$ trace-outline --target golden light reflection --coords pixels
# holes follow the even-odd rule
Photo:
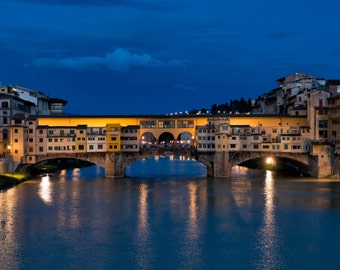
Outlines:
[[[197,186],[195,183],[191,182],[189,185],[189,218],[190,216],[188,227],[188,237],[191,238],[195,239],[198,237],[198,233],[197,214],[197,210],[198,212],[197,205]]]
[[[39,186],[38,195],[40,196],[44,203],[49,204],[50,204],[53,202],[52,197],[52,192],[50,180],[50,176],[46,175],[48,176],[43,176]]]
[[[275,193],[274,183],[273,172],[267,169],[266,173],[264,187],[264,197],[265,201],[263,217],[263,225],[260,230],[259,235],[259,248],[261,252],[261,258],[259,262],[260,269],[270,269],[274,268],[276,269],[280,269],[281,260],[280,255],[278,252],[279,245],[278,240],[277,230],[275,222],[275,203],[274,199]]]
[[[137,253],[136,254],[136,260],[138,264],[138,269],[149,269],[151,264],[152,250],[149,244],[150,231],[148,217],[148,186],[145,184],[141,184],[139,191],[138,212],[138,226],[136,242]]]
[[[231,183],[232,184],[231,191],[232,194],[236,205],[239,207],[247,206],[252,204],[252,199],[250,195],[251,191],[251,181],[242,179],[233,179]]]
[[[148,192],[147,186],[146,184],[142,184],[140,189],[139,206],[138,219],[139,221],[138,226],[139,230],[139,234],[143,234],[145,238],[145,236],[146,232],[147,234],[149,233],[148,214],[147,204]]]
[[[79,180],[80,178],[80,169],[78,168],[74,168],[72,172],[72,180],[75,181]]]
[[[1,256],[1,260],[10,262],[14,263],[11,265],[12,269],[20,269],[19,262],[12,259],[19,253],[20,247],[17,240],[18,228],[18,222],[20,225],[20,221],[16,218],[18,209],[22,209],[18,205],[18,201],[16,189],[8,189],[6,192],[0,192],[0,236],[1,250],[0,252]]]
[[[59,174],[59,180],[64,181],[66,181],[66,176],[67,170],[65,169],[63,170],[61,170]]]

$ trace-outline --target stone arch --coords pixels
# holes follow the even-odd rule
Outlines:
[[[63,157],[48,157],[50,158],[43,159],[29,166],[28,165],[28,170],[33,174],[37,175],[46,172],[53,171],[57,169],[58,170],[77,168],[87,167],[91,165],[97,165],[101,167],[104,167],[99,164],[97,164],[92,161],[87,160],[83,158]]]
[[[290,169],[293,171],[302,173],[305,175],[311,175],[310,171],[309,162],[308,156],[306,154],[298,153],[277,153],[255,152],[242,152],[237,154],[239,155],[230,156],[230,169],[235,166],[238,165],[254,166],[263,169],[277,169],[281,170]],[[266,164],[267,157],[273,159],[273,163],[269,164]]]
[[[140,137],[140,147],[145,148],[150,148],[155,147],[157,143],[157,139],[156,138],[152,132],[144,132]]]
[[[161,134],[160,135],[158,139],[158,143],[160,146],[164,146],[169,147],[167,146],[172,146],[176,143],[175,140],[174,135],[172,133],[168,132],[164,132]]]
[[[181,147],[193,147],[193,141],[194,137],[193,136],[190,132],[184,131],[179,134],[177,138],[177,144]]]

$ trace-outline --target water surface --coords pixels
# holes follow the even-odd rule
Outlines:
[[[96,166],[64,172],[51,178],[31,180],[0,194],[0,269],[275,269],[340,269],[340,182],[324,179],[279,177],[270,171],[249,170],[241,167],[234,168],[232,178],[208,178],[200,175],[201,169],[196,163],[176,166],[181,176],[151,177],[104,178],[104,171]],[[163,164],[156,168],[166,173],[173,170]],[[185,176],[188,170],[191,175]]]

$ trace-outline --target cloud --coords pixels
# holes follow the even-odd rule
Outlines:
[[[178,68],[187,66],[190,62],[187,60],[173,59],[166,61],[164,61],[154,58],[147,54],[138,54],[132,53],[127,50],[121,48],[117,48],[111,53],[106,54],[104,57],[81,57],[59,58],[40,58],[35,61],[29,65],[41,68],[45,68],[45,67],[62,69],[77,70],[82,70],[95,69],[99,68],[104,67],[116,72],[120,72],[127,71],[131,69],[140,68],[167,67],[178,67]]]

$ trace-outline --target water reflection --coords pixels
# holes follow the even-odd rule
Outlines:
[[[74,168],[72,172],[72,180],[75,181],[80,180],[80,169],[78,168]]]
[[[52,192],[50,180],[50,176],[46,175],[47,176],[43,176],[40,183],[38,193],[41,198],[45,204],[50,204],[53,202],[52,197]]]
[[[257,264],[257,269],[282,269],[282,265],[280,255],[278,251],[279,249],[279,242],[276,225],[275,218],[275,204],[274,197],[275,195],[274,180],[272,171],[267,170],[266,172],[264,186],[264,197],[265,201],[263,215],[263,224],[258,234],[258,248],[260,252],[259,255],[259,261]]]
[[[148,186],[144,183],[140,185],[139,191],[138,212],[137,234],[136,245],[137,251],[136,258],[138,269],[150,269],[152,260],[152,248],[149,244],[150,238],[150,230],[148,218]]]
[[[188,238],[190,239],[194,239],[198,238],[199,233],[198,229],[197,218],[197,213],[198,209],[197,202],[197,186],[194,182],[190,182],[189,187],[189,214],[188,233]]]
[[[16,219],[18,210],[17,208],[18,198],[14,195],[16,194],[15,189],[10,189],[3,193],[0,193],[0,244],[1,242],[0,251],[0,269],[20,269],[21,260],[14,260],[15,257],[18,253],[20,249],[20,243],[17,238],[15,233],[16,227]]]

